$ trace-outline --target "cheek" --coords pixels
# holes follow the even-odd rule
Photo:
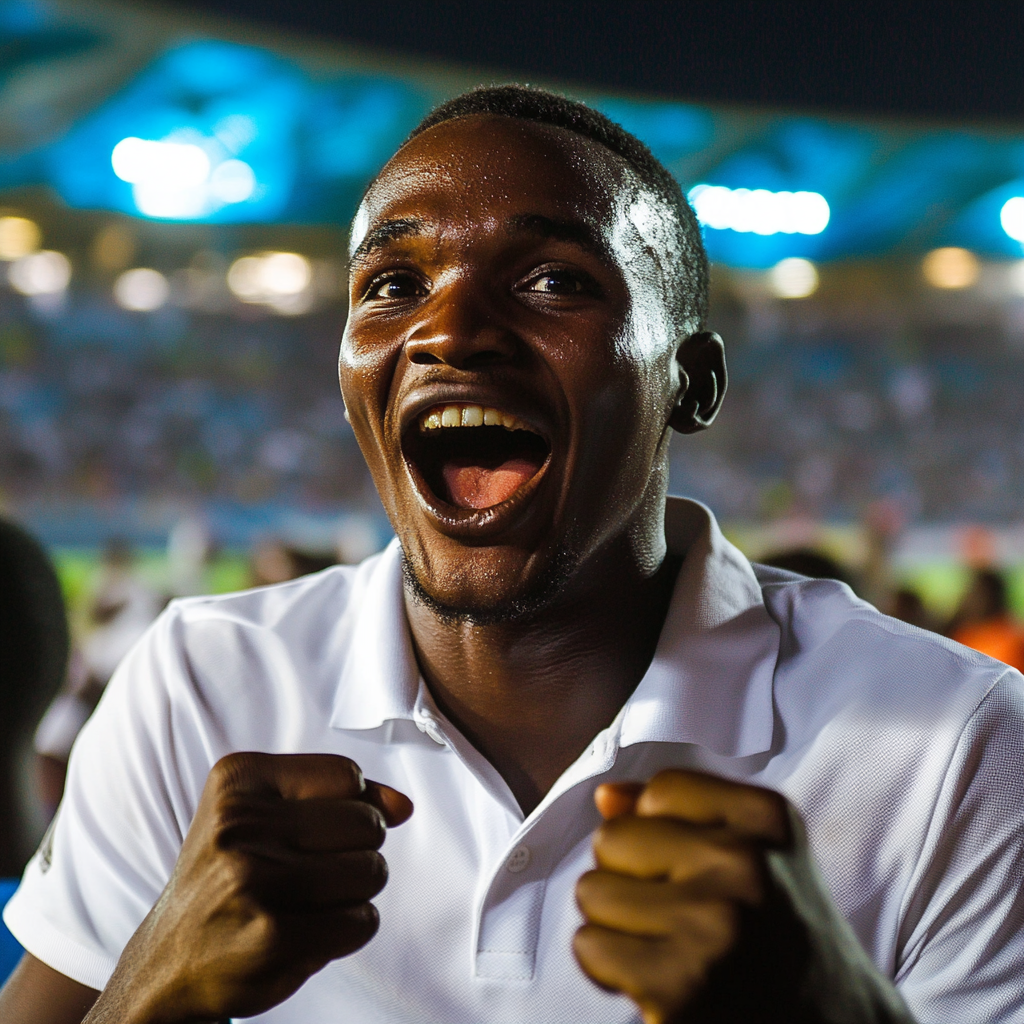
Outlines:
[[[401,350],[400,344],[381,342],[367,338],[358,323],[353,323],[351,317],[342,338],[339,355],[339,380],[343,396],[351,416],[370,416],[373,420],[382,421],[387,404],[389,386],[394,374],[394,367]]]

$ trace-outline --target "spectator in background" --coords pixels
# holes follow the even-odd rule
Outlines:
[[[916,591],[908,587],[899,587],[892,594],[886,612],[891,616],[909,624],[934,632],[942,632],[933,614],[929,611],[921,597]]]
[[[760,560],[764,564],[813,579],[834,579],[846,584],[856,592],[853,579],[850,574],[831,557],[812,548],[801,547],[777,552]]]
[[[112,674],[122,658],[159,613],[165,603],[162,597],[138,575],[134,552],[124,540],[114,539],[107,546],[102,557],[101,572],[88,613],[91,630],[73,654],[63,689],[51,702],[37,728],[34,741],[41,798],[48,813],[53,814],[62,796],[69,754],[74,740],[98,702]]]
[[[32,537],[12,523],[0,519],[0,652],[0,786],[0,878],[20,873],[35,841],[21,812],[18,790],[19,762],[31,734],[32,725],[60,685],[65,673],[69,645],[66,615],[58,578],[44,551]]]
[[[1013,619],[1010,613],[1006,582],[999,572],[990,568],[975,570],[970,584],[946,631],[947,635],[958,642],[996,659],[1024,671],[1024,631]]]
[[[294,579],[307,574],[320,571],[338,563],[338,557],[331,551],[312,551],[286,544],[277,538],[260,543],[253,551],[250,562],[252,586],[272,585]]]

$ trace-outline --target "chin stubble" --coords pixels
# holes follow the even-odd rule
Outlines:
[[[547,608],[566,587],[574,574],[578,560],[568,548],[562,548],[557,551],[544,572],[526,592],[495,605],[479,606],[468,604],[453,605],[440,600],[429,591],[403,549],[402,571],[405,587],[414,599],[448,625],[464,624],[486,626],[528,620]]]

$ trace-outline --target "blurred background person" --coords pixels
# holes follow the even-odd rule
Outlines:
[[[50,704],[36,729],[34,738],[40,794],[47,816],[52,815],[62,796],[69,754],[75,738],[98,702],[111,676],[125,654],[155,618],[165,603],[165,598],[138,575],[135,555],[130,545],[123,539],[114,539],[108,543],[103,553],[100,574],[87,611],[88,631],[76,646],[70,662],[64,687]]]
[[[942,632],[939,619],[926,605],[919,592],[908,586],[903,586],[895,589],[890,596],[888,603],[882,609],[888,614],[911,625],[934,632]]]
[[[1011,613],[1006,580],[1000,572],[990,568],[974,569],[968,588],[946,630],[947,635],[956,641],[1024,671],[1024,629]]]
[[[275,537],[262,542],[254,549],[251,559],[251,586],[261,586],[283,582],[327,568],[338,563],[338,558],[334,551],[310,550],[287,544]]]
[[[822,579],[834,579],[843,583],[856,591],[852,575],[833,558],[824,552],[808,547],[797,548],[770,553],[760,560],[764,564],[811,578]]]
[[[68,657],[69,631],[59,581],[43,548],[24,530],[10,521],[0,519],[0,704],[0,878],[18,875],[39,838],[29,808],[29,774],[26,770],[32,731],[41,713],[63,681]]]

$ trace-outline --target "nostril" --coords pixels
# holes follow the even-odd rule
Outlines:
[[[420,365],[432,365],[439,364],[443,361],[439,357],[431,353],[421,350],[410,353],[409,359],[412,363]]]

